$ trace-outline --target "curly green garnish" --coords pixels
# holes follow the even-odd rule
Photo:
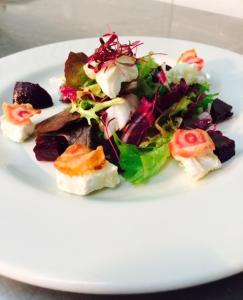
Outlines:
[[[83,99],[79,101],[75,102],[72,102],[70,112],[72,113],[77,112],[79,113],[81,118],[86,118],[89,125],[91,125],[91,120],[93,119],[99,122],[99,117],[97,113],[113,105],[120,104],[124,103],[124,99],[119,97],[116,98],[111,100],[101,102],[97,102],[90,100]]]

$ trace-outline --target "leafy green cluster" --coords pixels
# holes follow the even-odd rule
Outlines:
[[[158,83],[153,82],[152,77],[151,71],[155,68],[159,66],[154,60],[152,56],[154,54],[151,52],[146,56],[142,57],[137,64],[138,70],[138,87],[136,92],[139,97],[143,97],[144,96],[149,98],[153,97],[158,87]]]
[[[191,98],[192,99],[195,101],[198,96],[202,94],[202,98],[198,103],[195,108],[195,114],[197,114],[197,115],[208,109],[218,95],[218,93],[210,93],[210,86],[209,82],[205,81],[204,83],[198,84],[200,83],[194,84],[195,92],[196,93],[192,93]]]
[[[168,145],[168,140],[158,136],[152,140],[144,147],[138,147],[134,145],[122,143],[116,135],[114,135],[114,139],[118,148],[120,152],[120,158],[119,162],[120,166],[123,171],[123,175],[125,179],[132,183],[136,184],[141,183],[147,180],[154,175],[158,173],[165,164],[170,156],[170,153]]]
[[[181,116],[183,112],[187,111],[188,107],[192,102],[187,96],[184,96],[179,102],[175,103],[168,109],[162,114],[159,116],[155,122],[155,126],[160,133],[164,136],[169,134],[173,134],[175,130],[179,127],[180,124],[182,119]]]
[[[203,101],[199,101],[201,102],[197,104],[196,109],[196,113],[199,114],[208,109],[209,109],[210,106],[218,95],[218,93],[213,93],[215,94],[205,94],[202,100]]]

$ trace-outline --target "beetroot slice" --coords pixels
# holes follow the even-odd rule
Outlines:
[[[26,103],[30,103],[35,109],[41,109],[53,106],[53,102],[51,97],[48,92],[44,89],[38,84],[36,84],[29,82],[16,82],[14,89],[13,96],[13,102],[20,104]]]
[[[214,153],[218,156],[219,160],[223,163],[230,159],[231,157],[235,155],[235,144],[234,140],[230,139],[222,134],[220,131],[216,131],[210,130],[208,133],[213,141],[215,145],[215,149]]]
[[[210,113],[212,117],[213,121],[213,123],[218,123],[223,121],[229,118],[233,115],[232,108],[232,106],[217,98],[213,101]]]
[[[68,141],[67,140],[64,136],[58,136],[44,135],[42,136],[37,136],[36,140],[36,144],[33,150],[38,161],[55,161],[57,158],[59,156],[64,152],[69,145]]]

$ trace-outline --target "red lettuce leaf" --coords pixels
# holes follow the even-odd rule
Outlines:
[[[65,103],[69,103],[76,100],[77,98],[77,90],[75,88],[68,86],[64,84],[62,85],[61,85],[59,89],[61,97],[60,98],[61,101]]]
[[[182,97],[189,95],[190,93],[194,91],[194,89],[192,85],[188,85],[184,79],[181,79],[179,84],[171,84],[170,86],[171,90],[167,90],[169,91],[164,95],[157,95],[156,104],[156,115],[158,116],[162,114],[164,110],[168,109],[171,106],[175,103],[180,101]]]
[[[122,142],[130,144],[139,145],[142,140],[144,137],[147,131],[152,125],[155,119],[154,112],[155,101],[149,102],[146,97],[142,98],[138,107],[131,117],[131,119],[124,129],[123,134],[121,138]]]
[[[193,116],[188,118],[184,118],[180,128],[191,129],[195,128],[199,128],[203,130],[207,130],[212,124],[213,126],[213,121],[211,115],[206,111],[198,115],[193,115]]]
[[[70,52],[68,58],[65,63],[65,67],[64,71],[66,80],[66,84],[71,87],[77,88],[83,85],[85,81],[87,81],[88,78],[84,72],[83,67],[83,65],[87,63],[88,59],[88,57],[83,53],[82,52],[78,53]]]

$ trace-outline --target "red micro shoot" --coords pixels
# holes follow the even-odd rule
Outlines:
[[[110,62],[108,64],[112,63],[118,58],[122,56],[128,56],[136,58],[136,53],[137,47],[143,44],[142,42],[138,41],[132,42],[128,41],[130,42],[128,44],[124,44],[120,43],[118,36],[115,32],[111,32],[113,33],[108,33],[103,35],[100,39],[100,44],[101,44],[89,58],[88,61],[88,67],[92,69],[97,73],[98,72],[104,67],[108,67],[106,62]],[[91,63],[95,63],[94,65]]]
[[[100,118],[102,123],[104,127],[104,131],[107,137],[110,144],[111,148],[112,149],[117,161],[118,162],[120,158],[119,159],[119,155],[115,145],[112,139],[112,137],[110,137],[109,132],[109,124],[116,118],[113,118],[107,122],[107,112],[103,112],[102,114],[101,112],[101,118]]]

